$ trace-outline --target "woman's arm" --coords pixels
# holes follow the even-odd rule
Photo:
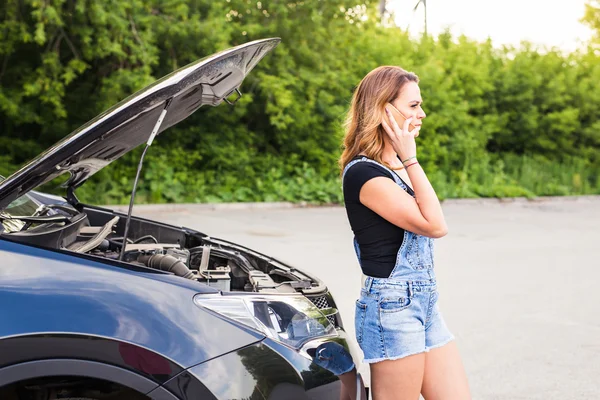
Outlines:
[[[418,234],[434,238],[440,238],[447,234],[447,227],[439,201],[422,168],[417,164],[410,167],[410,176],[416,196],[416,200],[392,180],[384,177],[377,177],[369,180],[361,188],[359,197],[361,203],[391,223],[404,229]]]
[[[408,194],[393,181],[382,177],[374,178],[366,182],[361,189],[359,197],[362,204],[395,225],[415,233],[430,237],[437,238],[445,236],[448,230],[439,200],[422,167],[418,164],[412,164],[407,169],[415,194],[415,198]],[[384,121],[382,121],[383,126],[396,153],[404,160],[410,157],[416,157],[416,149],[415,136],[419,129],[408,132],[408,128],[412,118],[407,119],[401,129],[397,124],[394,118],[390,118],[392,128]]]

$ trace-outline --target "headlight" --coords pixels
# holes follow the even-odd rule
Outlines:
[[[250,295],[215,295],[195,295],[194,302],[198,305],[213,311],[225,317],[258,331],[275,340],[298,349],[308,340],[319,337],[336,335],[335,329],[329,321],[311,301],[300,295],[281,296],[277,295],[270,296]]]

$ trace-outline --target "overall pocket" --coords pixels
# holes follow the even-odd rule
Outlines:
[[[384,313],[397,312],[401,311],[409,307],[411,303],[411,299],[409,297],[395,296],[389,296],[391,297],[386,297],[380,300],[379,305],[380,311]]]
[[[406,248],[406,257],[411,267],[417,270],[430,269],[434,267],[433,254],[433,239],[420,235],[415,234],[411,232],[407,240],[408,240]]]
[[[356,300],[355,315],[355,331],[356,339],[359,345],[362,343],[365,317],[366,317],[367,305],[360,300]]]

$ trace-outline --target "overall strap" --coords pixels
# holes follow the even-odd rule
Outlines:
[[[390,173],[395,182],[406,191],[408,191],[408,188],[398,175],[386,166],[376,161],[363,156],[359,159],[354,160],[347,164],[343,172],[342,181],[350,167],[360,162],[369,162],[379,166],[385,170]]]

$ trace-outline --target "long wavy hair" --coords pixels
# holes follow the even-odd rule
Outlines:
[[[344,126],[345,132],[343,143],[343,151],[339,161],[339,165],[342,172],[351,159],[362,153],[372,159],[389,167],[381,158],[384,147],[384,138],[387,134],[381,124],[383,117],[385,104],[397,98],[405,84],[409,82],[419,83],[418,77],[414,74],[396,66],[380,66],[370,72],[363,78],[354,92]]]

